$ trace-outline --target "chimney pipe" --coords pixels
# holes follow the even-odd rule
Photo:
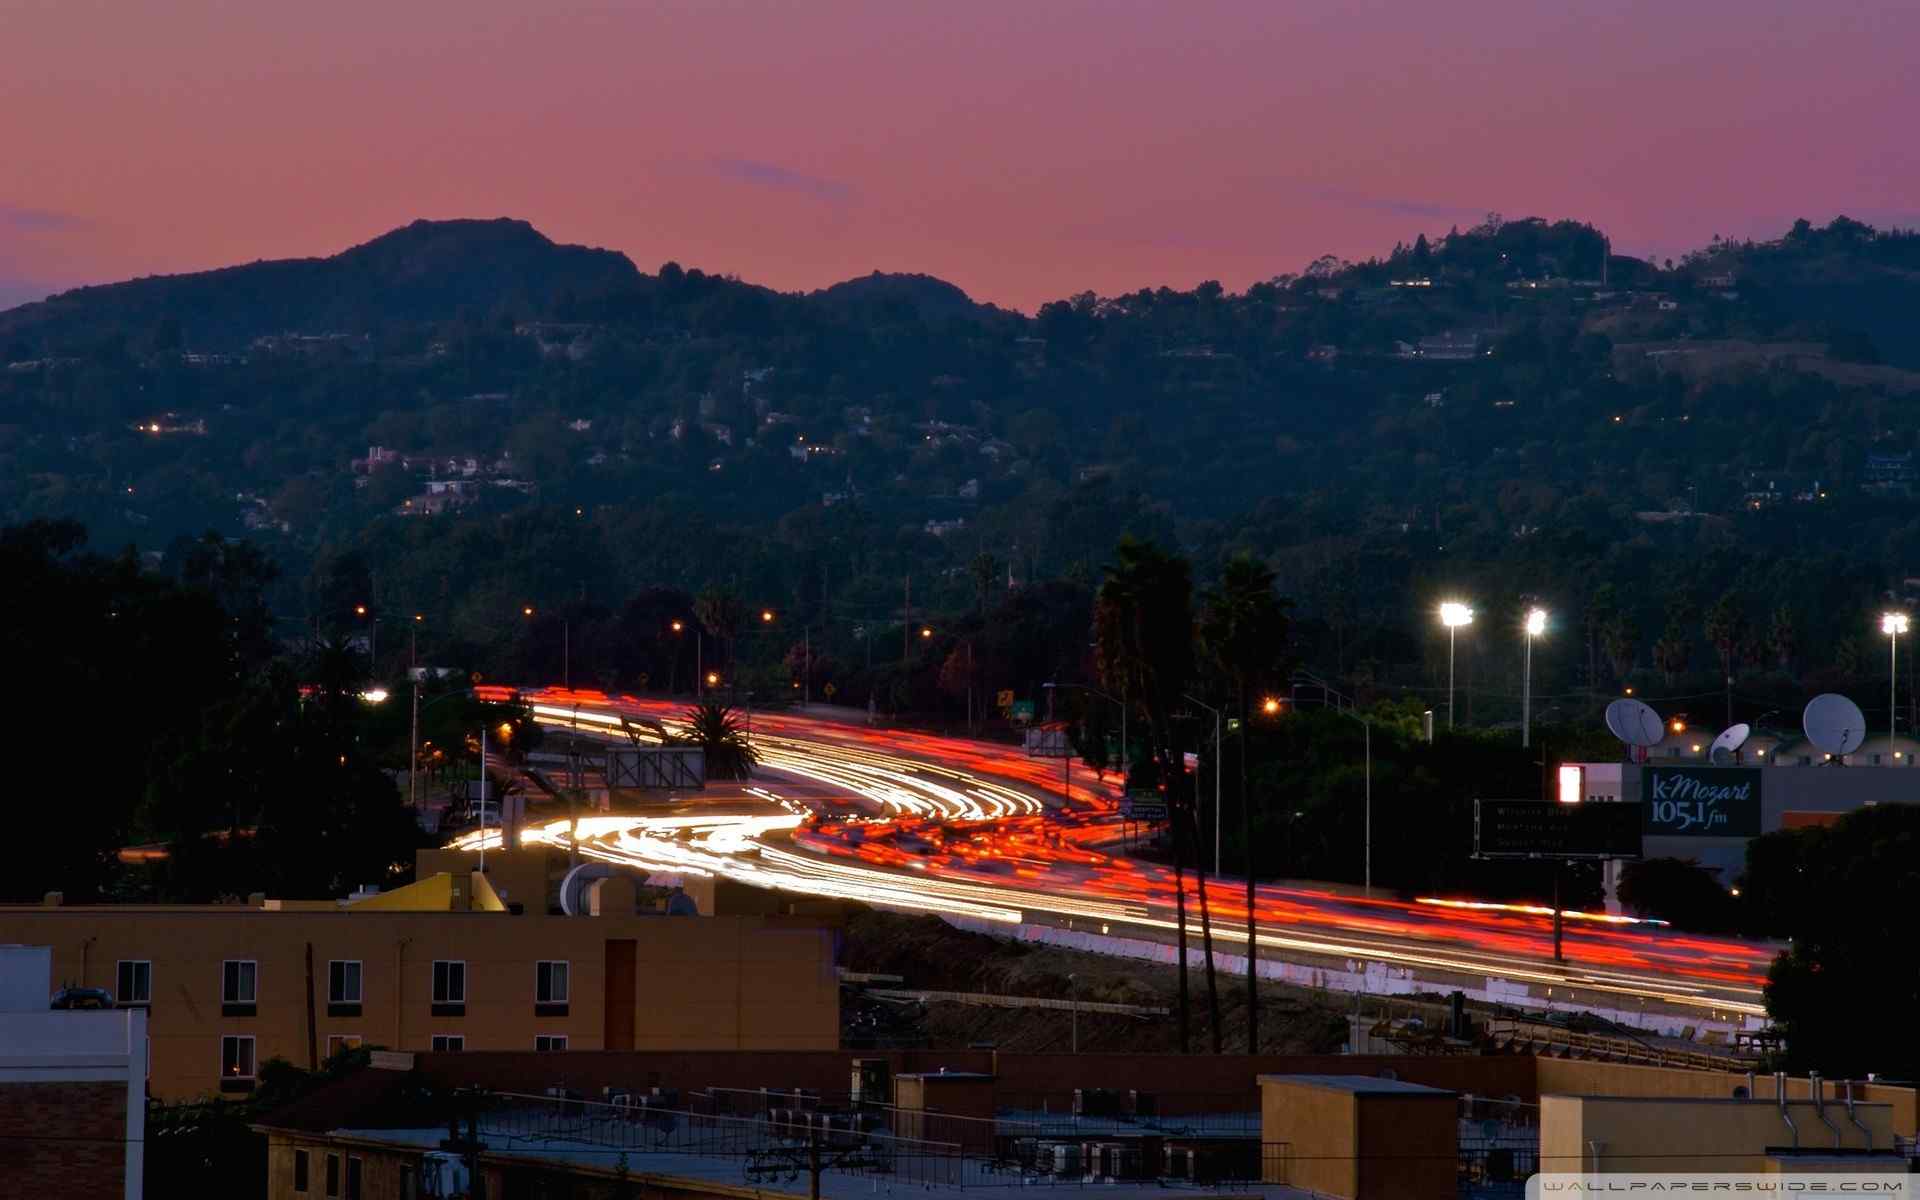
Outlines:
[[[1777,1106],[1781,1117],[1789,1129],[1792,1136],[1792,1148],[1798,1149],[1798,1134],[1797,1127],[1789,1113],[1785,1090],[1786,1075],[1784,1071],[1775,1073],[1775,1089]]]
[[[1844,1085],[1844,1100],[1849,1122],[1863,1134],[1865,1150],[1871,1152],[1873,1148],[1873,1136],[1870,1129],[1856,1117],[1853,1080],[1847,1079]]]
[[[1842,1145],[1842,1138],[1838,1127],[1826,1118],[1824,1111],[1824,1083],[1818,1072],[1809,1072],[1809,1081],[1817,1119],[1833,1133],[1835,1147]]]

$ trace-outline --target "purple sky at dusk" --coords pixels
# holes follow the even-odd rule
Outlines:
[[[1908,0],[1404,0],[963,0],[808,0],[804,2],[409,0],[370,2],[0,0],[0,306],[73,284],[339,250],[417,217],[519,216],[558,240],[618,248],[647,271],[668,259],[786,289],[812,288],[875,269],[936,273],[983,299],[1023,308],[1088,288],[1104,293],[1217,278],[1234,290],[1332,253],[1356,258],[1496,212],[1594,220],[1624,253],[1674,255],[1715,235],[1776,236],[1794,216],[1920,225],[1920,159],[1911,125],[1920,108],[1920,5]]]

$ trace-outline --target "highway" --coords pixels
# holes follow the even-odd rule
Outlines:
[[[662,815],[587,816],[579,821],[580,855],[656,872],[722,876],[750,884],[1014,927],[1049,927],[1168,944],[1176,930],[1174,872],[1125,855],[1117,789],[1076,765],[1071,798],[1063,798],[1060,760],[1028,758],[1019,748],[793,715],[755,713],[750,737],[760,763],[748,792],[758,804],[678,805]],[[1654,1007],[1729,1021],[1762,1015],[1760,992],[1775,946],[1681,933],[1625,918],[1569,913],[1564,916],[1564,964],[1551,960],[1551,910],[1433,899],[1405,902],[1306,886],[1259,885],[1255,902],[1261,957],[1349,972],[1384,963],[1444,989],[1451,979],[1487,978],[1615,1011]],[[547,687],[520,691],[542,723],[573,726],[625,744],[620,718],[675,725],[686,704]],[[1246,903],[1242,880],[1208,880],[1216,953],[1245,954]],[[527,839],[565,846],[570,828],[564,819],[528,831]],[[1199,896],[1190,872],[1186,881],[1191,947],[1199,949]]]

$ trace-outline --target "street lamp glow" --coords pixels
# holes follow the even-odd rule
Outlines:
[[[1445,602],[1440,605],[1439,613],[1444,626],[1452,628],[1471,624],[1474,616],[1473,609],[1465,604],[1457,602]]]
[[[763,623],[771,623],[774,619],[774,613],[769,608],[760,613]]]
[[[376,687],[360,693],[360,698],[364,701],[371,704],[379,704],[385,702],[389,697],[389,693],[385,688]]]
[[[368,610],[366,604],[355,604],[355,612],[357,616],[365,616]]]
[[[1898,637],[1908,632],[1910,619],[1905,612],[1889,612],[1882,614],[1881,629],[1889,638],[1890,663],[1889,686],[1890,690],[1889,733],[1890,745],[1897,736],[1898,714],[1897,691],[1897,655]]]
[[[1281,702],[1278,698],[1272,697],[1268,697],[1263,701],[1262,710],[1264,714],[1269,716],[1276,715],[1280,712],[1281,706]]]
[[[1524,655],[1522,709],[1522,748],[1530,747],[1531,676],[1532,642],[1546,630],[1547,614],[1543,608],[1533,607],[1526,613],[1524,621],[1525,640]]]
[[[535,611],[532,606],[523,606],[523,615],[527,617],[532,617]]]
[[[684,627],[684,622],[677,619],[670,622],[670,627],[671,631],[677,634],[683,631]]]
[[[720,681],[720,677],[717,672],[708,672],[705,679],[708,686],[714,686],[718,685]]]
[[[920,636],[924,639],[930,639],[933,635],[933,630],[929,627],[923,627],[920,631]]]

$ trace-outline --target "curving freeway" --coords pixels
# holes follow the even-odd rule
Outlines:
[[[1062,931],[1164,945],[1174,940],[1176,889],[1172,869],[1127,856],[1116,789],[1076,767],[1070,798],[1063,795],[1060,761],[1028,758],[1019,748],[787,714],[753,714],[750,737],[761,766],[743,795],[674,806],[660,815],[590,816],[578,821],[579,854],[650,871],[718,876],[804,894],[835,897],[1047,934]],[[1564,963],[1552,962],[1550,909],[1432,899],[1409,903],[1311,887],[1259,885],[1254,905],[1261,956],[1350,977],[1386,967],[1429,988],[1496,980],[1517,1001],[1573,1003],[1629,1016],[1648,1007],[1731,1023],[1761,1015],[1760,991],[1775,946],[1677,933],[1650,923],[1598,914],[1565,913]],[[538,720],[625,742],[622,717],[673,727],[686,705],[596,691],[521,690]],[[1218,954],[1244,954],[1247,908],[1243,881],[1209,879],[1206,894]],[[565,846],[572,830],[564,820],[528,831],[527,839]],[[1190,938],[1197,954],[1200,897],[1190,874],[1185,880]]]

